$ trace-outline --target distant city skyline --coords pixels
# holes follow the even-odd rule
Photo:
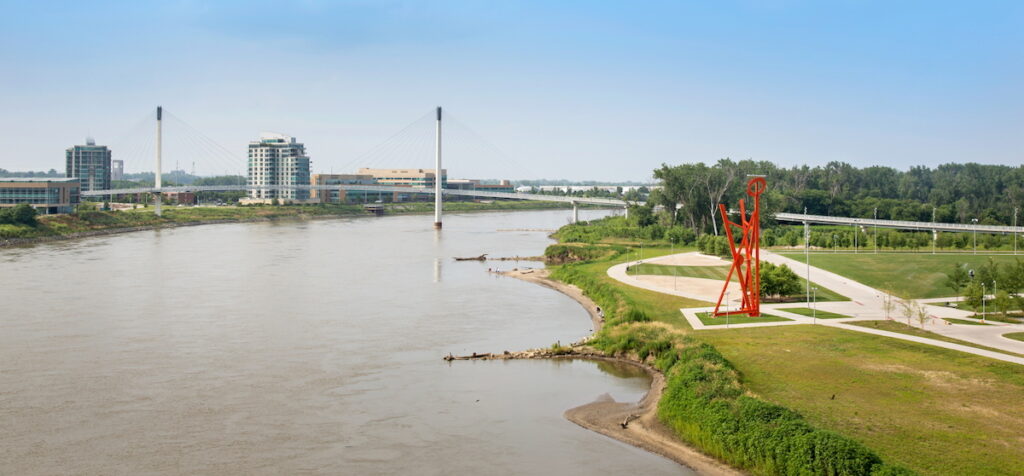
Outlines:
[[[1024,4],[1013,2],[831,2],[779,1],[602,3],[598,2],[309,2],[107,2],[99,4],[3,1],[5,14],[0,20],[0,61],[13,66],[0,70],[0,137],[7,145],[0,167],[9,170],[61,170],[65,150],[91,136],[111,148],[114,160],[125,160],[125,174],[145,172],[145,143],[153,133],[143,120],[158,104],[224,148],[243,165],[250,139],[270,129],[303,138],[315,171],[349,173],[366,164],[351,163],[439,104],[513,162],[494,158],[446,162],[456,177],[644,181],[660,163],[713,162],[720,158],[766,160],[785,166],[843,161],[857,166],[884,165],[898,168],[954,162],[1018,165],[1024,162],[1024,63]],[[186,170],[190,164],[168,130],[165,172],[179,159]],[[197,164],[198,174],[243,173],[219,163]],[[433,167],[418,156],[407,167]]]

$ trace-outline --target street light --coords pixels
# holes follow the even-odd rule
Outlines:
[[[813,323],[816,324],[816,292],[817,288],[813,286],[812,291],[813,300],[812,311],[812,315]]]
[[[875,207],[874,210],[874,221],[875,219],[874,228],[874,251],[877,255],[878,250],[877,247],[877,207]]]
[[[972,222],[975,225],[973,231],[973,239],[974,243],[973,245],[974,249],[972,253],[977,254],[977,227],[978,219],[973,217]]]
[[[983,293],[982,297],[983,311],[982,315],[982,319],[983,323],[985,321],[986,311],[986,291],[985,284],[986,283],[982,282]]]
[[[730,320],[729,303],[729,292],[727,289],[726,294],[726,310],[727,326],[727,330],[729,327]]]
[[[1016,256],[1017,252],[1017,212],[1018,208],[1014,206],[1014,253]]]
[[[833,232],[832,236],[834,247],[834,253],[837,253],[838,249],[837,248],[838,244],[836,238],[836,234],[834,233]]]

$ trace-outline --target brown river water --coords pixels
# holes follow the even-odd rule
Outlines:
[[[567,223],[568,210],[449,215],[440,234],[431,229],[432,216],[414,216],[217,225],[142,232],[0,250],[0,474],[692,474],[683,466],[573,425],[562,417],[563,411],[609,394],[618,401],[638,401],[650,382],[635,369],[583,361],[443,362],[443,355],[522,349],[574,341],[590,333],[591,324],[582,306],[551,289],[487,273],[487,267],[512,268],[513,262],[454,262],[453,256],[538,256],[550,241],[543,232],[504,229],[553,229]],[[583,219],[608,213],[584,210]]]

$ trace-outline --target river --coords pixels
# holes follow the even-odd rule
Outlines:
[[[591,332],[590,320],[579,304],[551,289],[487,273],[487,267],[512,268],[513,262],[454,262],[453,256],[538,256],[550,242],[545,233],[510,229],[554,229],[566,223],[568,210],[447,215],[443,232],[431,230],[432,216],[414,216],[214,225],[139,232],[0,250],[0,472],[7,474],[553,474],[693,474],[676,463],[578,427],[563,418],[563,411],[607,394],[620,401],[638,401],[650,383],[638,370],[584,361],[443,362],[443,355],[521,349],[575,341]],[[584,219],[606,212],[580,211]]]

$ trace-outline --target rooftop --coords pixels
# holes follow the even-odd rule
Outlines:
[[[0,182],[27,182],[31,183],[54,182],[78,182],[80,178],[74,177],[67,178],[63,177],[12,177],[10,178],[0,178]]]

